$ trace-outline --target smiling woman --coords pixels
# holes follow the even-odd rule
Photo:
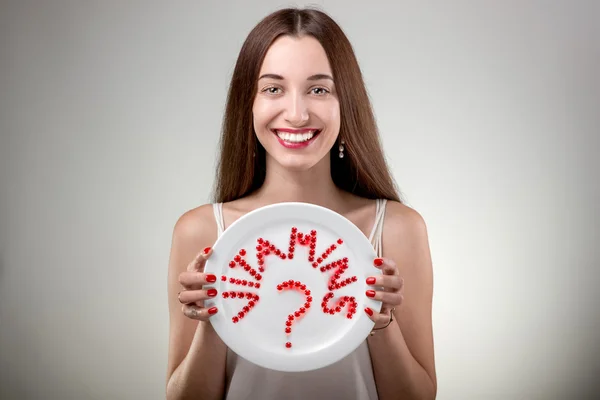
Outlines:
[[[400,201],[384,159],[376,124],[360,69],[351,45],[341,28],[326,14],[317,10],[284,9],[267,16],[249,34],[241,49],[233,74],[224,117],[220,159],[215,193],[217,202],[228,202],[247,195],[263,185],[267,168],[282,166],[299,170],[309,169],[319,163],[330,164],[324,157],[329,152],[334,161],[327,167],[336,186],[359,196],[372,199],[385,198]],[[284,151],[285,142],[301,140],[293,135],[299,129],[321,130],[308,147],[300,147],[300,152]],[[277,141],[276,131],[291,133],[282,143]],[[344,140],[344,158],[340,160],[340,145]],[[242,169],[246,174],[237,174]]]
[[[340,129],[340,106],[327,56],[319,41],[311,36],[294,37],[282,36],[273,42],[263,61],[258,82],[258,92],[253,105],[254,131],[258,140],[266,152],[268,168],[287,168],[301,170],[309,170],[319,163],[328,163],[324,156],[328,154],[337,139]],[[275,74],[269,71],[286,71]]]
[[[169,307],[171,320],[167,380],[167,398],[238,399],[398,399],[433,399],[437,393],[431,317],[432,295],[432,268],[425,223],[416,211],[402,204],[385,160],[369,99],[352,46],[338,25],[326,14],[317,10],[282,9],[264,18],[249,34],[242,47],[232,76],[223,123],[218,170],[215,182],[215,202],[195,208],[182,215],[175,226],[169,266]],[[284,202],[312,203],[333,210],[354,224],[370,241],[377,255],[373,263],[380,273],[366,278],[366,297],[382,302],[380,312],[367,307],[360,311],[372,321],[376,334],[363,341],[357,349],[341,360],[318,370],[291,373],[265,369],[239,357],[224,344],[211,325],[210,318],[219,313],[218,307],[204,307],[204,301],[220,294],[214,289],[206,290],[202,288],[217,279],[215,275],[204,272],[204,266],[218,237],[235,221],[252,211],[264,206]]]

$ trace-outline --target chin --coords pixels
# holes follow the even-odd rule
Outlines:
[[[272,156],[273,160],[283,168],[292,171],[301,172],[310,170],[318,164],[320,160],[316,158],[314,154],[298,155],[288,155],[281,154]]]
[[[299,172],[303,171],[307,171],[313,168],[317,163],[315,160],[311,160],[305,159],[303,160],[299,157],[294,157],[294,160],[286,159],[282,160],[278,160],[278,163],[284,168],[290,170]]]

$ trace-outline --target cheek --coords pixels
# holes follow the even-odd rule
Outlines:
[[[340,112],[339,103],[335,102],[322,110],[323,119],[330,127],[334,128],[338,128],[340,125]]]
[[[266,129],[266,125],[270,123],[270,121],[277,115],[273,102],[267,102],[258,100],[254,102],[253,111],[253,115],[255,131],[259,132]]]

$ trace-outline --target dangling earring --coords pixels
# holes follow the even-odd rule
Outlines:
[[[339,146],[339,157],[340,159],[344,158],[344,147],[345,141],[342,139]]]

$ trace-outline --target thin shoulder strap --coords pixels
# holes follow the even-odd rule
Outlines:
[[[369,240],[373,245],[378,257],[382,257],[382,243],[383,227],[386,209],[387,199],[376,199],[376,215],[374,224],[370,235]]]
[[[222,203],[213,203],[213,210],[218,230],[218,237],[219,237],[223,234],[224,230],[224,221],[222,207]]]

